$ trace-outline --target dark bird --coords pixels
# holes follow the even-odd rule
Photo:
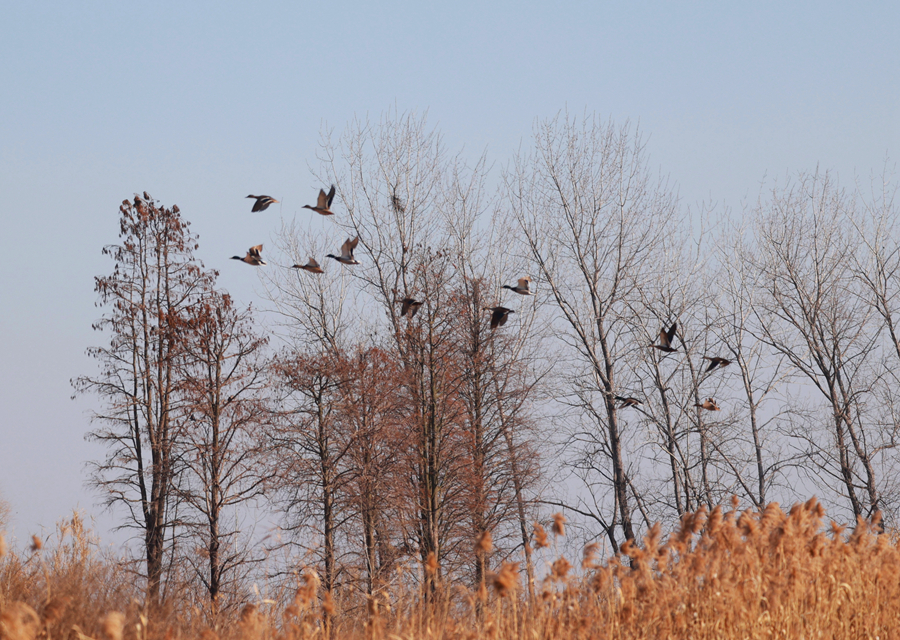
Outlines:
[[[671,346],[677,330],[677,320],[671,326],[667,332],[664,327],[660,332],[659,337],[659,344],[652,344],[651,346],[666,353],[671,353],[678,350]]]
[[[708,398],[701,404],[695,404],[694,406],[711,411],[719,411],[720,409],[713,398]]]
[[[732,363],[732,361],[728,359],[720,357],[709,357],[703,356],[703,359],[710,361],[710,365],[706,370],[706,374],[718,367],[724,367]]]
[[[251,247],[248,251],[246,257],[234,256],[230,259],[239,260],[253,266],[257,266],[266,265],[267,263],[262,260],[261,254],[262,244]]]
[[[508,289],[512,291],[521,295],[533,295],[533,293],[530,289],[531,277],[527,276],[519,279],[516,288],[508,285],[502,285],[502,288]]]
[[[253,195],[248,195],[247,198],[252,198],[257,199],[252,208],[252,212],[258,212],[263,211],[268,208],[271,204],[280,202],[270,196],[264,195],[257,196]]]
[[[508,318],[508,315],[516,311],[500,306],[490,308],[485,308],[485,310],[490,310],[492,313],[490,324],[490,328],[494,329],[505,324]]]
[[[419,308],[423,303],[422,301],[418,301],[412,298],[406,297],[401,302],[401,316],[406,316],[409,312],[410,317],[414,317],[419,309]]]
[[[308,263],[305,265],[294,264],[292,268],[302,269],[313,273],[320,274],[324,272],[319,264],[314,258],[310,257]]]
[[[361,264],[353,257],[353,252],[359,241],[358,237],[352,240],[348,238],[343,244],[341,248],[341,256],[339,257],[329,253],[326,257],[332,258],[343,264],[352,265]]]
[[[620,408],[633,407],[643,405],[643,402],[633,397],[627,397],[615,396],[615,399],[622,402]]]
[[[308,208],[322,215],[334,215],[330,208],[335,195],[335,187],[333,184],[327,194],[320,188],[316,206],[303,205],[303,208]]]
[[[391,197],[391,205],[395,212],[400,213],[405,213],[405,207],[403,203],[399,197],[395,193]]]

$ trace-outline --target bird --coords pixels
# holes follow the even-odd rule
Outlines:
[[[263,211],[268,208],[271,204],[280,202],[270,196],[264,195],[257,196],[252,194],[247,196],[247,198],[255,198],[256,200],[252,208],[252,212],[256,212]]]
[[[234,256],[229,259],[239,260],[253,266],[259,266],[268,264],[261,258],[261,251],[263,246],[262,244],[251,247],[248,251],[246,257]]]
[[[353,252],[359,241],[358,236],[354,239],[347,239],[341,247],[341,256],[339,257],[329,253],[326,257],[332,258],[343,264],[352,265],[361,264],[353,257]]]
[[[500,306],[497,307],[485,308],[485,310],[490,310],[492,314],[490,322],[490,328],[494,329],[505,324],[508,318],[508,315],[516,311]]]
[[[650,346],[666,353],[671,353],[677,351],[677,349],[672,347],[672,341],[677,330],[677,320],[671,326],[667,332],[665,328],[661,329],[659,336],[659,344],[653,344]]]
[[[622,402],[621,408],[632,407],[636,406],[643,405],[643,402],[633,397],[627,397],[615,396],[615,399]]]
[[[710,372],[718,367],[724,367],[732,363],[732,361],[728,359],[720,357],[711,357],[703,356],[703,359],[710,361],[710,366],[706,369],[706,373]]]
[[[401,199],[394,193],[391,197],[391,203],[393,210],[397,213],[405,213],[405,207]]]
[[[713,398],[708,398],[701,404],[694,403],[696,404],[694,406],[711,411],[719,411],[720,409]]]
[[[409,312],[410,317],[414,317],[417,312],[419,308],[423,303],[422,301],[418,301],[412,298],[406,297],[401,302],[402,305],[401,310],[401,316],[405,316]]]
[[[335,195],[335,186],[331,185],[330,191],[326,194],[324,190],[320,188],[316,206],[303,205],[303,208],[308,208],[322,215],[334,215],[330,208]]]
[[[523,295],[533,295],[533,293],[530,289],[531,277],[527,276],[522,278],[518,279],[518,284],[514,287],[507,285],[502,285],[502,288],[508,289],[518,294]]]
[[[323,273],[323,270],[319,264],[314,258],[310,257],[308,263],[305,265],[294,264],[292,268],[302,269],[313,273],[319,274]]]

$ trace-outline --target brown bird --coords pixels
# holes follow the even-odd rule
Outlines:
[[[675,336],[677,329],[677,321],[675,321],[667,332],[664,327],[660,332],[659,337],[659,344],[653,344],[650,346],[666,353],[671,353],[678,350],[672,346],[672,342]]]
[[[622,402],[621,408],[632,407],[636,406],[643,405],[643,402],[633,397],[627,397],[615,396],[615,399]]]
[[[533,293],[530,289],[531,277],[527,276],[519,279],[516,288],[508,285],[502,285],[502,288],[508,289],[512,291],[521,295],[533,295]]]
[[[253,266],[259,266],[268,264],[261,258],[261,250],[263,246],[262,244],[251,247],[248,251],[246,257],[234,256],[231,259],[239,260]]]
[[[302,269],[313,273],[320,274],[324,272],[319,264],[314,258],[310,257],[308,263],[305,265],[294,264],[292,268]]]
[[[401,316],[405,316],[409,312],[410,317],[414,317],[416,314],[419,308],[423,303],[422,301],[416,301],[415,299],[406,297],[401,302],[402,306],[401,311]]]
[[[720,409],[713,398],[708,398],[701,404],[695,404],[694,406],[711,411],[719,411]]]
[[[303,205],[303,208],[308,208],[322,215],[334,215],[330,208],[335,195],[335,187],[333,184],[327,194],[320,188],[316,206]]]
[[[706,370],[706,374],[718,367],[724,367],[732,363],[732,361],[728,359],[720,357],[709,357],[703,356],[703,359],[710,361],[710,365]]]
[[[494,329],[507,323],[508,315],[516,311],[500,306],[491,308],[485,308],[485,310],[490,310],[492,314],[490,322],[490,328]]]
[[[354,239],[347,239],[341,248],[341,256],[339,257],[332,254],[327,254],[327,256],[347,265],[356,265],[361,264],[353,257],[353,252],[359,241],[358,237]]]
[[[270,196],[264,195],[257,196],[253,195],[248,195],[247,198],[252,198],[257,199],[252,208],[252,212],[258,212],[263,211],[268,208],[271,204],[280,202]]]

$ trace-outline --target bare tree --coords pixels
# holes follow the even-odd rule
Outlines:
[[[830,487],[830,479],[839,480],[854,515],[866,517],[881,506],[881,489],[873,458],[883,445],[879,431],[868,421],[866,409],[872,395],[874,357],[880,328],[851,268],[857,245],[846,216],[853,204],[826,174],[801,175],[796,181],[776,190],[757,208],[758,276],[757,315],[762,338],[789,361],[790,365],[820,393],[827,411],[831,445],[826,446],[812,424],[803,435],[808,444],[808,459],[814,464],[822,483]]]
[[[181,485],[183,498],[195,515],[185,516],[186,524],[200,542],[201,563],[191,555],[185,556],[208,593],[214,616],[219,610],[223,595],[238,595],[240,583],[253,561],[246,538],[241,537],[240,517],[246,517],[244,509],[263,494],[267,478],[260,465],[264,459],[262,433],[266,412],[263,392],[265,368],[262,351],[267,341],[254,333],[250,309],[236,310],[230,295],[211,291],[197,306],[191,321],[191,339],[187,340],[183,391],[189,418],[183,437],[185,473]]]
[[[533,156],[519,156],[507,180],[508,200],[520,229],[519,238],[525,251],[536,264],[547,292],[546,299],[555,307],[557,336],[570,355],[572,387],[568,401],[577,407],[586,428],[577,436],[588,483],[600,481],[612,490],[611,502],[593,493],[594,505],[581,505],[602,528],[614,549],[619,548],[618,528],[625,540],[635,537],[634,518],[618,403],[616,398],[629,381],[633,365],[624,355],[633,347],[630,330],[640,287],[659,273],[653,273],[654,256],[669,225],[675,222],[675,201],[662,182],[654,183],[647,170],[641,136],[624,127],[603,124],[591,116],[579,121],[566,115],[538,125]]]
[[[96,278],[95,289],[108,312],[93,328],[109,332],[109,345],[87,350],[101,364],[97,376],[83,376],[73,381],[77,392],[95,392],[103,401],[105,407],[92,418],[104,426],[91,432],[88,437],[107,446],[107,457],[94,466],[93,481],[107,505],[125,508],[127,526],[141,531],[146,565],[147,595],[152,606],[160,601],[167,554],[173,551],[176,516],[176,481],[183,468],[177,444],[185,426],[186,410],[179,402],[186,341],[195,307],[212,285],[214,274],[204,271],[192,255],[197,242],[176,207],[164,208],[146,194],[122,202],[120,224],[121,244],[106,247],[103,252],[116,262],[112,274]]]

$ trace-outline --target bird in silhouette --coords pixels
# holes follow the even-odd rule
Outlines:
[[[280,202],[270,196],[264,195],[257,196],[255,195],[248,195],[247,198],[252,198],[257,199],[252,208],[252,212],[258,212],[263,211],[268,208],[271,204]]]
[[[406,316],[409,312],[410,317],[414,317],[419,309],[419,308],[423,303],[422,301],[418,301],[412,298],[406,297],[401,302],[401,316]]]
[[[659,336],[659,344],[653,344],[650,346],[666,353],[671,353],[678,350],[671,346],[677,329],[677,320],[671,326],[667,332],[665,328],[661,329]]]
[[[353,252],[359,241],[358,237],[352,240],[348,238],[343,244],[341,248],[341,256],[336,256],[332,254],[328,254],[326,257],[332,258],[343,264],[352,265],[361,264],[353,257]]]
[[[703,356],[703,359],[710,361],[710,364],[706,370],[706,374],[710,372],[718,367],[724,367],[732,363],[732,361],[728,359],[720,357],[709,357]]]
[[[516,311],[500,306],[497,307],[485,308],[485,310],[490,310],[492,314],[490,322],[490,328],[494,329],[505,324],[508,318],[508,315]]]
[[[320,188],[316,206],[303,205],[303,208],[308,208],[322,215],[334,215],[330,208],[335,195],[335,186],[332,185],[327,195],[324,190]]]
[[[694,403],[696,404],[694,406],[710,411],[719,411],[720,409],[713,398],[708,398],[701,404]]]
[[[398,213],[405,213],[405,206],[400,198],[395,193],[391,197],[391,204],[394,211]]]
[[[502,285],[502,288],[508,289],[518,294],[523,295],[533,295],[533,293],[530,289],[531,277],[527,276],[522,278],[518,279],[518,284],[514,287],[507,285]]]
[[[305,265],[294,264],[292,268],[300,269],[308,271],[312,273],[320,274],[324,272],[323,271],[320,265],[314,258],[310,257],[308,263]]]
[[[263,245],[256,245],[249,249],[245,257],[235,256],[229,259],[239,260],[253,266],[259,266],[268,264],[261,258],[261,252]]]
[[[633,397],[627,397],[615,396],[615,399],[621,401],[622,403],[619,408],[633,407],[643,405],[643,402]]]

